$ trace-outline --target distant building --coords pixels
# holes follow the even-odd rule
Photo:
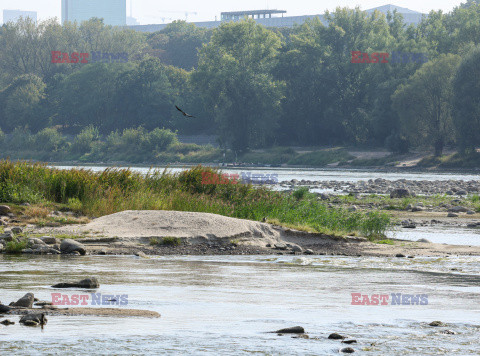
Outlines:
[[[17,22],[21,17],[25,18],[29,17],[31,19],[35,22],[37,22],[37,12],[32,11],[12,10],[3,10],[3,23],[12,22]]]
[[[219,26],[224,22],[239,21],[245,18],[252,18],[258,23],[268,27],[285,27],[290,28],[296,25],[301,25],[308,19],[319,18],[322,23],[327,25],[324,15],[286,16],[282,16],[287,12],[283,10],[257,10],[253,11],[227,12],[221,13],[221,21],[194,22],[195,26],[206,28],[215,28]],[[393,5],[387,5],[366,10],[367,13],[372,13],[376,10],[386,15],[389,11],[393,13],[394,10],[403,15],[405,24],[409,24],[418,25],[422,18],[423,14],[415,11]],[[151,25],[145,25],[131,26],[132,29],[141,32],[154,32],[159,31],[165,28],[168,24],[153,24]],[[281,13],[281,17],[277,16]]]
[[[140,25],[140,24],[137,20],[136,18],[128,16],[126,19],[126,22],[127,26],[133,26]]]
[[[103,19],[106,25],[119,26],[124,26],[127,24],[126,13],[126,0],[62,0],[62,24],[65,22],[79,22],[86,21],[94,17]]]

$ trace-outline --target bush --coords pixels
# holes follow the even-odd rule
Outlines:
[[[15,128],[11,136],[8,141],[9,150],[26,150],[30,149],[33,143],[33,139],[31,134],[29,130],[24,128],[20,128],[18,127],[16,128]]]
[[[309,189],[306,187],[301,187],[293,192],[293,196],[298,200],[304,199],[307,195],[308,197]]]
[[[151,151],[161,152],[166,150],[170,146],[178,143],[177,134],[169,130],[162,129],[156,128],[147,135],[147,140],[148,144],[147,149]]]
[[[21,251],[27,247],[27,241],[23,240],[22,241],[14,240],[15,241],[11,241],[6,244],[5,251],[8,254],[17,254],[21,253]]]
[[[66,141],[64,137],[54,128],[46,128],[36,134],[33,138],[33,148],[38,151],[51,152],[55,152],[65,147],[66,145]]]
[[[91,125],[82,130],[75,138],[71,147],[71,152],[77,154],[83,154],[90,153],[92,150],[94,142],[98,141],[100,138],[99,130]]]

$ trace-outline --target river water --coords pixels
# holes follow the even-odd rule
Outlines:
[[[101,283],[100,294],[128,294],[128,308],[155,310],[163,315],[158,319],[102,317],[50,317],[45,329],[18,326],[19,317],[9,317],[18,324],[0,328],[0,354],[30,355],[45,354],[147,355],[170,354],[208,355],[319,355],[338,354],[339,349],[348,346],[326,338],[330,333],[337,332],[357,340],[358,344],[352,345],[357,354],[396,355],[466,355],[479,353],[478,337],[480,330],[480,257],[422,258],[411,259],[323,256],[302,257],[288,256],[244,256],[160,257],[145,259],[127,256],[118,257],[102,256],[71,257],[67,256],[33,257],[0,256],[0,299],[7,303],[20,297],[27,292],[32,292],[42,300],[51,300],[51,285],[61,281],[76,280],[95,275]],[[428,294],[428,305],[352,305],[351,293],[374,294]],[[278,335],[266,332],[297,325],[303,326],[311,337],[307,340]],[[427,325],[436,319],[447,323],[447,327],[434,328]],[[447,335],[440,333],[448,328],[457,335]],[[83,293],[87,291],[69,291],[64,294]]]
[[[88,354],[104,355],[171,354],[206,355],[322,355],[337,354],[345,345],[327,338],[330,333],[337,332],[357,340],[353,347],[357,354],[392,355],[467,355],[480,353],[478,338],[480,330],[480,257],[465,257],[400,259],[396,258],[321,256],[298,257],[292,256],[173,256],[142,259],[131,256],[88,256],[84,257],[56,256],[33,257],[0,255],[0,300],[7,304],[32,291],[39,299],[51,301],[51,284],[94,276],[100,280],[101,288],[96,292],[113,295],[128,295],[128,308],[154,310],[163,316],[159,319],[99,317],[50,317],[44,330],[19,326],[17,317],[9,317],[18,323],[8,327],[0,326],[0,354],[41,355]],[[459,179],[472,180],[479,176],[467,174],[379,173],[364,171],[260,169],[248,169],[263,174],[279,174],[279,181],[292,179],[357,181],[379,178],[437,180]],[[480,245],[480,236],[475,229],[440,230],[428,227],[392,232],[393,237],[412,240],[427,238],[433,242]],[[428,305],[390,305],[379,306],[352,305],[352,292],[368,295],[400,293],[428,295]],[[267,332],[296,325],[304,326],[311,339],[298,339]],[[436,319],[447,323],[447,327],[434,328],[427,325]],[[247,169],[228,169],[225,173],[239,173]],[[87,291],[68,291],[64,294],[85,294]],[[453,335],[442,334],[447,329],[457,333]],[[146,173],[148,168],[132,168]],[[87,167],[98,171],[106,167]]]

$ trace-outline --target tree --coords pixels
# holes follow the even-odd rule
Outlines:
[[[459,56],[450,54],[439,56],[436,60],[426,63],[409,78],[408,82],[397,89],[392,98],[394,108],[398,111],[405,134],[418,146],[429,145],[434,146],[435,156],[440,156],[447,142],[454,140],[455,132],[452,120],[452,99],[453,95],[452,84],[452,79],[459,61]]]
[[[242,151],[252,148],[267,145],[272,142],[280,111],[280,100],[282,99],[283,83],[274,79],[271,72],[275,64],[277,52],[281,44],[280,38],[274,33],[259,25],[253,19],[236,23],[225,23],[214,31],[211,42],[200,50],[200,57],[198,70],[193,73],[193,79],[199,91],[205,93],[206,104],[210,106],[218,126],[221,138],[224,142],[235,150]]]
[[[34,75],[27,74],[18,77],[6,88],[0,92],[0,118],[4,118],[0,122],[3,128],[7,130],[12,130],[17,127],[24,127],[39,128],[45,126],[44,118],[41,113],[45,90],[46,85],[43,83],[42,79]]]
[[[477,46],[467,54],[461,62],[456,73],[453,81],[454,97],[454,120],[458,133],[459,148],[462,153],[472,152],[480,142],[480,82],[478,78],[480,78],[480,46]]]

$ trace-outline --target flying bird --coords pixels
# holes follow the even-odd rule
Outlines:
[[[185,117],[190,118],[196,118],[195,116],[191,115],[188,114],[181,109],[177,106],[175,106],[178,111],[182,113]]]

